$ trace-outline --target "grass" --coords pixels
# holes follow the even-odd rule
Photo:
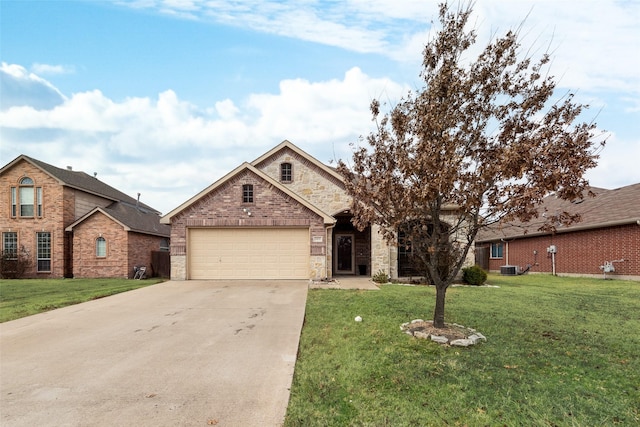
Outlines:
[[[3,322],[79,303],[158,283],[166,279],[154,279],[140,280],[116,279],[30,279],[0,280],[0,322]]]
[[[476,328],[489,340],[471,348],[446,347],[400,333],[400,324],[417,318],[431,319],[436,290],[430,287],[383,286],[380,291],[310,290],[285,426],[573,426],[640,425],[640,283],[623,281],[530,275],[513,277],[490,275],[489,282],[500,287],[455,287],[447,291],[446,321]],[[357,314],[364,318],[360,324],[353,320]]]

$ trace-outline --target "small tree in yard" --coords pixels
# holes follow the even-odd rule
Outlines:
[[[490,42],[475,61],[468,61],[468,50],[475,42],[476,32],[464,30],[473,9],[470,4],[452,12],[446,4],[441,4],[439,16],[442,28],[424,49],[421,77],[424,83],[422,89],[410,93],[386,114],[381,114],[379,100],[371,101],[371,111],[378,128],[366,138],[368,145],[355,149],[351,167],[340,161],[338,168],[345,177],[347,191],[353,199],[354,224],[361,228],[371,224],[379,224],[386,240],[395,244],[398,230],[403,230],[405,243],[436,290],[434,327],[443,328],[446,290],[458,274],[480,228],[503,219],[530,220],[538,215],[536,205],[552,191],[560,198],[570,200],[582,198],[588,185],[584,172],[596,165],[598,147],[605,145],[594,141],[596,127],[594,123],[573,124],[586,106],[574,103],[571,92],[549,106],[555,87],[553,77],[543,75],[550,59],[546,53],[536,60],[528,54],[521,55],[517,31],[508,31],[505,35]],[[553,220],[567,224],[580,218],[560,213]]]

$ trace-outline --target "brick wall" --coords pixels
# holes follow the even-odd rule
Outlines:
[[[147,277],[152,276],[151,265],[151,251],[159,250],[162,237],[127,231],[119,224],[100,212],[97,212],[74,228],[73,238],[74,254],[74,277],[81,278],[111,277],[126,278],[132,278],[134,274],[134,266],[147,266]],[[96,240],[102,236],[106,241],[106,257],[96,257]]]
[[[98,212],[74,227],[73,239],[74,257],[74,264],[73,272],[75,278],[114,277],[125,278],[130,277],[128,259],[128,234],[121,225],[116,223],[104,214]],[[96,240],[102,236],[106,241],[106,257],[96,257]]]
[[[65,205],[65,201],[69,196],[58,183],[58,182],[26,161],[21,161],[0,175],[0,232],[6,232],[10,231],[18,233],[18,247],[23,246],[29,253],[32,260],[32,268],[26,272],[26,277],[47,277],[60,278],[64,276],[65,266],[65,234],[64,230],[65,226],[71,223],[68,218],[68,211]],[[17,187],[22,177],[30,177],[34,182],[34,187],[42,187],[43,216],[30,218],[11,218],[11,187]],[[51,232],[51,271],[39,273],[36,270],[37,242],[36,232]]]
[[[555,256],[556,274],[597,275],[603,275],[599,267],[606,261],[625,259],[624,262],[614,263],[616,272],[607,276],[640,279],[640,226],[633,224],[621,226],[564,233],[513,240],[504,245],[504,257],[500,259],[490,259],[490,270],[499,271],[501,265],[509,264],[524,267],[528,264],[532,265],[531,272],[552,273],[552,256],[547,253],[547,249],[551,244],[557,246],[557,252]]]
[[[284,193],[269,185],[252,172],[245,170],[229,180],[172,218],[171,225],[171,248],[172,262],[171,275],[174,280],[186,280],[186,260],[187,252],[186,231],[188,227],[222,227],[226,226],[245,227],[294,226],[309,225],[312,242],[314,237],[322,237],[321,242],[310,243],[311,251],[311,275],[320,278],[326,274],[326,235],[323,219],[314,212],[303,206]],[[242,203],[242,188],[243,184],[254,184],[254,203]],[[250,217],[244,208],[251,212]]]
[[[152,251],[158,251],[163,238],[161,237],[140,233],[128,232],[128,260],[127,267],[128,277],[132,278],[134,274],[134,266],[147,266],[147,277],[151,277],[154,273],[151,268],[151,256]]]

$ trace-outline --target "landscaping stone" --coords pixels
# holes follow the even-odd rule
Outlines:
[[[485,336],[474,329],[465,327],[458,324],[446,324],[444,329],[433,328],[433,321],[425,321],[421,319],[416,319],[410,322],[403,323],[400,327],[401,331],[420,339],[429,339],[437,343],[454,346],[467,347],[474,345],[487,340]]]

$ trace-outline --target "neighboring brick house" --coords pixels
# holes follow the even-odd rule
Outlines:
[[[160,222],[171,225],[171,277],[176,280],[195,279],[285,278],[296,279],[323,279],[341,275],[359,275],[370,276],[381,271],[396,279],[399,271],[407,270],[398,254],[397,247],[387,245],[375,225],[359,231],[352,226],[351,201],[345,190],[343,178],[336,170],[320,162],[287,140],[252,162],[243,164],[164,216]]]
[[[530,271],[563,275],[595,276],[626,279],[640,280],[640,183],[611,190],[591,187],[596,197],[587,196],[581,201],[571,202],[560,200],[553,195],[547,196],[538,211],[548,218],[564,211],[581,215],[581,220],[569,226],[558,226],[555,233],[538,231],[544,218],[535,219],[528,223],[514,222],[506,224],[496,224],[480,232],[476,240],[477,262],[492,271],[499,271],[502,266],[516,266],[523,270],[530,264]]]
[[[2,234],[2,251],[5,255],[26,251],[32,261],[31,268],[26,271],[25,277],[51,278],[72,277],[133,277],[133,266],[151,265],[151,251],[168,250],[170,227],[160,224],[159,212],[100,181],[95,177],[82,172],[58,168],[25,155],[21,155],[0,169],[0,230]]]

